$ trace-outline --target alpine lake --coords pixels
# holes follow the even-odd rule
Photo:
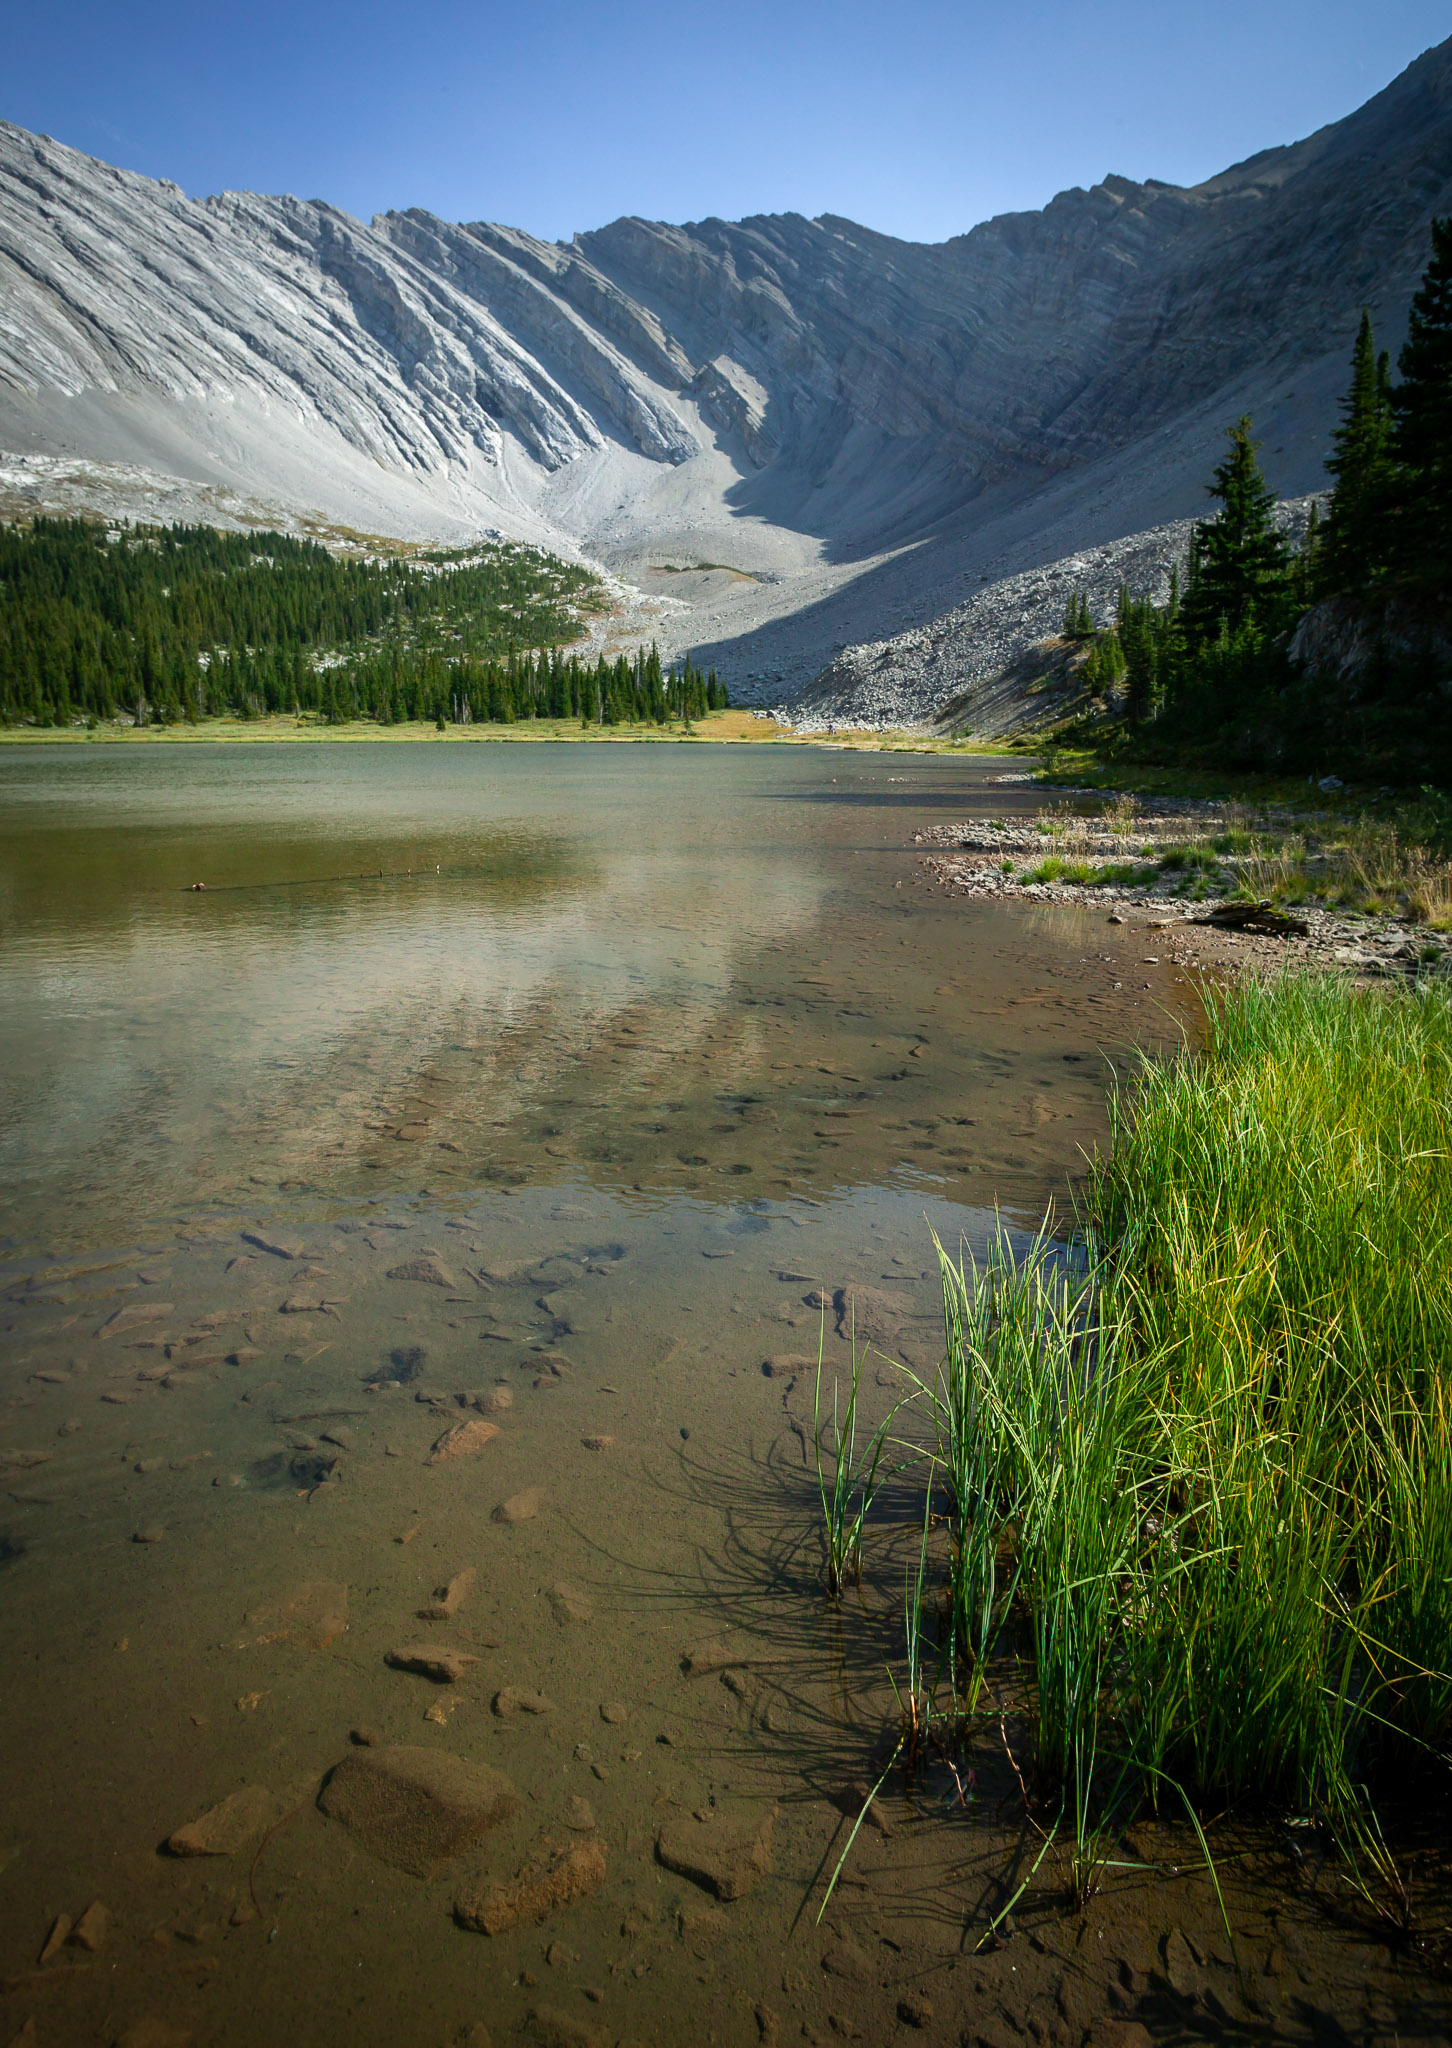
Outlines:
[[[593,2044],[937,2039],[1075,2047],[1164,1976],[1168,1927],[1204,1973],[1225,1943],[1208,1880],[1157,1864],[1070,1913],[1046,1868],[989,1948],[980,1939],[1034,1860],[1007,1731],[989,1722],[971,1785],[945,1768],[889,1778],[819,1911],[884,1750],[921,1489],[882,1492],[861,1588],[826,1599],[813,1431],[819,1355],[824,1418],[862,1355],[864,1424],[878,1424],[943,1349],[938,1256],[1027,1241],[1052,1203],[1063,1233],[1116,1076],[1195,1027],[1195,990],[1092,909],[944,899],[919,879],[915,827],[1036,806],[995,760],[757,745],[0,747],[0,1287],[0,1594],[6,1795],[0,1821],[3,2039],[70,2044]],[[1329,2011],[1366,1965],[1260,1867],[1249,1915],[1312,1971],[1296,1995]]]

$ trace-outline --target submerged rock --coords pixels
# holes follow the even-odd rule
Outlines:
[[[385,1386],[393,1383],[404,1384],[413,1382],[421,1376],[427,1357],[426,1351],[420,1347],[399,1347],[391,1351],[388,1364],[367,1375],[364,1381],[365,1385]]]
[[[61,1914],[54,1919],[38,1958],[38,1963],[42,1967],[49,1963],[67,1942],[72,1931],[73,1923],[69,1915]]]
[[[172,1855],[183,1857],[226,1856],[234,1854],[266,1829],[277,1816],[277,1803],[270,1791],[260,1786],[249,1786],[236,1791],[172,1834],[165,1845]]]
[[[666,1868],[697,1883],[726,1903],[746,1896],[771,1870],[771,1839],[777,1808],[773,1806],[763,1815],[756,1810],[735,1817],[719,1813],[704,1822],[688,1821],[663,1827],[657,1839],[657,1858]]]
[[[340,1474],[341,1460],[335,1453],[315,1449],[298,1453],[285,1460],[285,1475],[278,1475],[296,1488],[310,1493],[335,1479]]]
[[[766,1378],[795,1378],[815,1374],[818,1364],[817,1357],[803,1354],[775,1354],[763,1359],[761,1370]]]
[[[615,2048],[614,2032],[602,2032],[588,2026],[573,2016],[553,2006],[540,2006],[531,2009],[526,2020],[527,2038],[534,2048]]]
[[[145,2014],[116,2038],[115,2048],[189,2048],[194,2038],[190,2031],[176,2026],[169,2021],[154,2014]]]
[[[245,1230],[241,1234],[243,1241],[264,1252],[285,1260],[295,1260],[301,1256],[301,1248],[269,1237],[259,1231]]]
[[[533,1486],[520,1491],[494,1508],[491,1519],[500,1524],[515,1525],[534,1518],[538,1515],[545,1499],[545,1490],[539,1486]]]
[[[480,1661],[477,1656],[445,1646],[426,1644],[410,1644],[387,1652],[385,1662],[396,1668],[417,1672],[439,1683],[455,1683]]]
[[[419,1610],[420,1618],[435,1620],[452,1618],[458,1611],[468,1596],[477,1578],[477,1570],[473,1567],[467,1567],[450,1579],[431,1605]]]
[[[168,1301],[123,1306],[116,1310],[105,1322],[97,1333],[98,1337],[105,1340],[124,1334],[147,1323],[161,1321],[175,1312],[175,1305]]]
[[[554,1712],[554,1703],[542,1693],[516,1687],[506,1687],[497,1692],[493,1701],[493,1712],[501,1718],[511,1718],[522,1713],[537,1716]]]
[[[247,1613],[246,1621],[265,1630],[259,1641],[280,1641],[310,1649],[324,1649],[345,1631],[348,1624],[348,1588],[340,1582],[312,1581],[301,1583],[273,1604]]]
[[[577,1589],[563,1582],[558,1582],[550,1589],[547,1597],[556,1622],[562,1627],[587,1624],[593,1620],[594,1610],[589,1600]]]
[[[875,1983],[878,1974],[873,1956],[862,1944],[849,1936],[836,1942],[824,1952],[821,1958],[821,1967],[826,1974],[853,1983]]]
[[[457,1282],[452,1274],[435,1254],[426,1254],[403,1262],[388,1271],[386,1277],[392,1281],[407,1281],[438,1286],[453,1292],[457,1287]]]
[[[91,1953],[98,1952],[104,1943],[110,1926],[110,1911],[102,1901],[96,1899],[85,1911],[76,1923],[69,1936],[69,1944],[82,1948]]]
[[[607,1875],[604,1847],[594,1837],[574,1844],[553,1857],[546,1865],[526,1868],[510,1886],[482,1886],[460,1894],[455,1903],[455,1915],[462,1926],[493,1936],[521,1924],[536,1923],[597,1889]]]
[[[1203,1987],[1203,1975],[1197,1955],[1179,1926],[1173,1926],[1163,1940],[1164,1974],[1170,1986],[1180,1999],[1193,2000]]]
[[[682,1654],[681,1661],[684,1674],[692,1677],[709,1676],[735,1668],[776,1662],[776,1655],[745,1635],[732,1634],[705,1639],[687,1648]]]
[[[470,1456],[481,1450],[499,1434],[498,1426],[479,1416],[455,1425],[446,1431],[436,1440],[424,1462],[431,1466],[454,1461]]]
[[[839,1288],[832,1300],[836,1315],[836,1330],[839,1338],[880,1345],[890,1345],[900,1322],[921,1316],[922,1311],[911,1301],[878,1288],[856,1285]]]
[[[420,1877],[428,1877],[477,1839],[521,1811],[524,1802],[502,1773],[442,1751],[401,1745],[352,1750],[333,1770],[319,1798],[320,1809],[349,1829],[378,1860]]]

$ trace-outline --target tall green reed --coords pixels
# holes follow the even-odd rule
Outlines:
[[[1330,977],[1245,982],[1210,999],[1208,1047],[1200,1057],[1145,1070],[1131,1096],[1115,1105],[1114,1149],[1095,1174],[1090,1201],[1113,1249],[1115,1290],[1158,1382],[1168,1480],[1193,1511],[1186,1539],[1197,1569],[1177,1575],[1178,1597],[1155,1610],[1172,1637],[1155,1661],[1178,1672],[1177,1743],[1199,1783],[1232,1793],[1278,1784],[1305,1800],[1343,1797],[1349,1772],[1397,1742],[1442,1743],[1449,1733],[1452,1598],[1437,1561],[1452,1554],[1445,1513],[1452,1502],[1452,1002],[1444,991],[1361,993]]]
[[[1108,1805],[1173,1789],[1204,1802],[1276,1800],[1319,1811],[1374,1874],[1389,1868],[1371,1800],[1390,1770],[1443,1754],[1452,1733],[1452,1001],[1445,992],[1362,994],[1335,980],[1290,977],[1210,995],[1205,1051],[1145,1069],[1113,1106],[1113,1148],[1091,1171],[1089,1265],[1075,1271],[1043,1236],[1015,1259],[1002,1239],[982,1268],[942,1257],[946,1351],[938,1376],[920,1389],[949,1506],[948,1599],[970,1697],[983,1683],[1005,1629],[1013,1627],[1032,1671],[1038,1781],[1084,1841]]]
[[[851,1346],[852,1364],[846,1400],[839,1413],[840,1389],[834,1375],[830,1420],[831,1442],[824,1455],[823,1438],[829,1427],[823,1408],[822,1374],[825,1331],[820,1338],[814,1383],[813,1432],[817,1482],[822,1513],[826,1580],[829,1597],[836,1598],[851,1579],[860,1583],[865,1527],[881,1483],[886,1477],[882,1466],[896,1405],[878,1429],[869,1430],[862,1455],[857,1448],[862,1380],[870,1352],[857,1348],[854,1329]]]

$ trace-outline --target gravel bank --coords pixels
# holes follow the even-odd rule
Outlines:
[[[1236,856],[1223,856],[1218,873],[1187,881],[1184,871],[1156,865],[1165,854],[1200,843],[1218,821],[1218,806],[1163,799],[1145,806],[1127,827],[1115,821],[1054,815],[1048,831],[1034,823],[978,818],[915,833],[914,843],[944,848],[921,858],[921,879],[957,897],[1004,897],[1105,908],[1108,923],[1155,935],[1158,957],[1182,966],[1314,966],[1375,978],[1452,974],[1452,937],[1392,916],[1358,915],[1302,903],[1291,913],[1306,931],[1275,933],[1228,929],[1211,920],[1232,901],[1237,872]],[[1027,879],[1055,858],[1069,865],[1089,864],[1111,878],[1092,882],[1065,878]]]
[[[1183,569],[1195,521],[1181,519],[1068,555],[1044,566],[987,583],[965,602],[925,625],[887,639],[846,647],[792,704],[776,708],[776,719],[806,733],[838,725],[867,730],[948,728],[983,739],[999,738],[1039,718],[1074,691],[1059,639],[1069,596],[1083,589],[1096,626],[1112,624],[1121,585],[1160,604],[1169,600],[1173,571]],[[1299,543],[1314,496],[1285,500],[1277,510],[1282,529]]]

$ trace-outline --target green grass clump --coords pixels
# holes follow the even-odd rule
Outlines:
[[[1027,883],[1063,882],[1087,886],[1140,886],[1155,878],[1156,870],[1152,867],[1130,861],[1094,863],[1087,860],[1050,856],[1023,873],[1021,880]]]
[[[1146,1069],[1113,1106],[1113,1149],[1091,1172],[1089,1265],[1075,1270],[1046,1238],[1017,1261],[1002,1247],[985,1270],[943,1260],[947,1353],[926,1401],[934,1435],[933,1468],[950,1491],[948,1603],[962,1695],[989,1681],[996,1647],[1012,1633],[1033,1677],[1039,1787],[1058,1794],[1081,1846],[1108,1815],[1170,1792],[1203,1806],[1272,1801],[1324,1817],[1349,1855],[1353,1881],[1394,1915],[1407,1907],[1374,1815],[1379,1790],[1424,1767],[1445,1768],[1452,1707],[1452,998],[1445,990],[1359,993],[1338,980],[1290,977],[1211,993],[1205,1051]]]
[[[814,1386],[813,1418],[816,1471],[822,1515],[825,1579],[829,1596],[837,1598],[850,1580],[860,1583],[864,1530],[883,1476],[882,1465],[892,1417],[869,1434],[864,1452],[857,1448],[862,1377],[870,1353],[865,1346],[859,1352],[854,1337],[852,1367],[845,1404],[840,1404],[840,1390],[834,1376],[829,1424],[823,1403],[822,1370],[823,1339],[820,1339]],[[823,1443],[830,1427],[830,1444]]]
[[[1214,874],[1220,866],[1218,855],[1208,846],[1190,845],[1170,849],[1159,856],[1158,865],[1162,871]]]
[[[1442,1680],[1435,1709],[1407,1717],[1406,1702],[1426,1693],[1415,1667],[1452,1662],[1452,1581],[1442,1596],[1434,1644],[1405,1638],[1405,1613],[1428,1616],[1424,1540],[1413,1550],[1389,1540],[1393,1528],[1428,1520],[1429,1434],[1448,1450],[1446,1395],[1452,1368],[1452,1003],[1444,991],[1388,998],[1309,978],[1246,984],[1212,999],[1210,1042],[1202,1058],[1147,1071],[1131,1100],[1117,1105],[1114,1151],[1097,1173],[1093,1200],[1115,1264],[1112,1292],[1147,1367],[1175,1495],[1191,1504],[1202,1562],[1219,1548],[1214,1571],[1178,1572],[1177,1664],[1185,1687],[1164,1748],[1202,1784],[1234,1794],[1259,1781],[1322,1794],[1350,1758],[1443,1736],[1452,1686]],[[1192,1610],[1205,1600],[1218,1611],[1213,1649],[1193,1626]],[[1227,1688],[1251,1683],[1256,1715],[1234,1708]],[[1325,1717],[1344,1691],[1334,1744]],[[1452,1497],[1435,1490],[1438,1516],[1452,1512]],[[1414,1508],[1406,1483],[1415,1469],[1421,1497]]]

